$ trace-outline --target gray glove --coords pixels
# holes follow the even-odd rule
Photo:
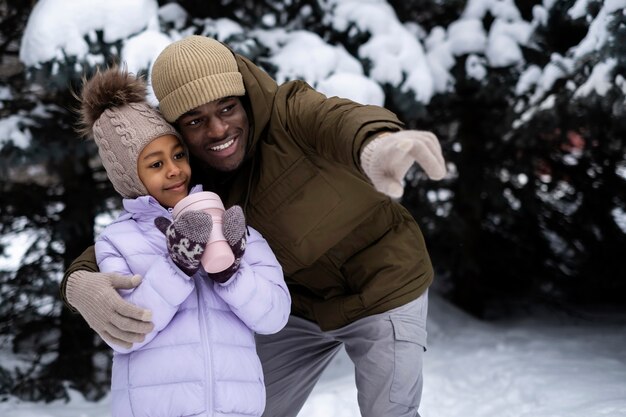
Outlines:
[[[362,168],[377,190],[393,198],[399,198],[403,195],[404,189],[403,180],[410,167],[416,162],[424,171],[429,178],[435,180],[441,180],[446,174],[446,165],[439,141],[435,135],[430,132],[411,130],[406,130],[393,133],[385,132],[379,135],[364,147],[360,156]]]
[[[95,332],[103,339],[108,342],[129,349],[133,343],[142,342],[147,334],[153,330],[154,326],[151,322],[152,312],[124,301],[115,288],[128,289],[137,287],[141,282],[141,276],[137,275],[130,277],[112,273],[89,272],[80,270],[72,273],[67,279],[66,294],[69,304],[77,310]]]

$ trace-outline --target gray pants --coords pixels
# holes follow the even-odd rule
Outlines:
[[[419,417],[418,409],[422,391],[422,358],[426,345],[426,324],[428,301],[428,292],[421,297],[400,307],[381,314],[367,317],[336,330],[324,332],[314,323],[292,315],[284,329],[273,335],[257,335],[257,350],[263,365],[267,395],[267,404],[263,417],[296,417],[324,370],[343,345],[355,368],[355,379],[358,392],[358,403],[362,417]]]

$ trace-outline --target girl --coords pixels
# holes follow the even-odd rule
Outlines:
[[[172,220],[171,208],[188,194],[191,172],[185,147],[178,133],[145,101],[146,84],[118,67],[95,73],[84,85],[80,100],[80,132],[94,139],[107,174],[115,189],[123,198],[123,210],[119,217],[100,234],[94,247],[100,271],[143,276],[140,286],[131,290],[120,290],[124,298],[152,311],[153,331],[141,342],[128,349],[109,343],[114,350],[112,377],[112,417],[241,416],[260,416],[264,410],[265,396],[262,368],[255,349],[254,333],[271,334],[279,331],[286,324],[290,310],[290,297],[284,281],[281,268],[266,241],[251,227],[246,228],[242,210],[237,205],[224,212],[223,231],[236,257],[232,266],[220,274],[207,274],[201,267],[200,260],[212,228],[211,216],[195,210]],[[197,185],[190,192],[202,191]]]

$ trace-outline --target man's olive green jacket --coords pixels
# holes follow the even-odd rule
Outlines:
[[[238,204],[244,208],[247,222],[266,238],[281,264],[292,296],[292,313],[315,322],[324,330],[336,329],[366,316],[386,311],[412,301],[426,291],[433,278],[432,265],[419,227],[404,207],[374,189],[360,167],[359,156],[363,145],[379,132],[400,130],[403,125],[393,113],[377,106],[364,106],[345,99],[333,98],[328,99],[301,81],[288,82],[279,87],[263,70],[237,54],[237,61],[244,80],[247,95],[242,99],[252,125],[245,162],[236,172],[226,175],[215,172],[192,159],[194,181],[221,195],[226,206]],[[87,250],[66,270],[66,277],[76,269],[97,270],[93,251]]]

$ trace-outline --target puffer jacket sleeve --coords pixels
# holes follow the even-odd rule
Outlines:
[[[239,270],[229,281],[224,284],[215,283],[214,288],[216,292],[230,307],[233,312],[253,331],[260,334],[270,334],[275,333],[282,329],[287,322],[290,313],[291,303],[290,295],[284,280],[282,269],[273,252],[264,238],[253,227],[248,227],[249,231],[246,248]]]
[[[74,272],[78,271],[99,272],[94,251],[94,244],[85,249],[81,255],[73,261],[65,272],[61,283],[60,290],[61,296],[66,306],[73,312],[77,312],[77,310],[71,305],[67,299],[66,291],[68,278]]]
[[[129,290],[120,290],[120,295],[128,302],[152,311],[152,321],[155,327],[151,333],[147,334],[143,342],[134,344],[129,350],[107,342],[111,348],[120,353],[128,353],[140,349],[151,341],[161,331],[169,324],[180,306],[194,289],[194,283],[176,267],[167,255],[155,254],[142,254],[146,259],[142,260],[142,264],[149,265],[142,274],[143,278],[141,284],[136,288]],[[124,275],[132,275],[140,272],[132,269],[113,243],[104,237],[98,240],[95,247],[100,271],[105,272],[113,272]]]
[[[345,98],[333,97],[328,98],[315,90],[303,81],[292,81],[281,87],[276,102],[283,103],[285,108],[278,106],[282,119],[288,121],[289,129],[293,139],[299,144],[301,148],[330,160],[361,170],[360,163],[360,153],[364,145],[379,133],[385,131],[391,132],[400,130],[405,126],[394,113],[382,107],[373,105],[363,105]]]

